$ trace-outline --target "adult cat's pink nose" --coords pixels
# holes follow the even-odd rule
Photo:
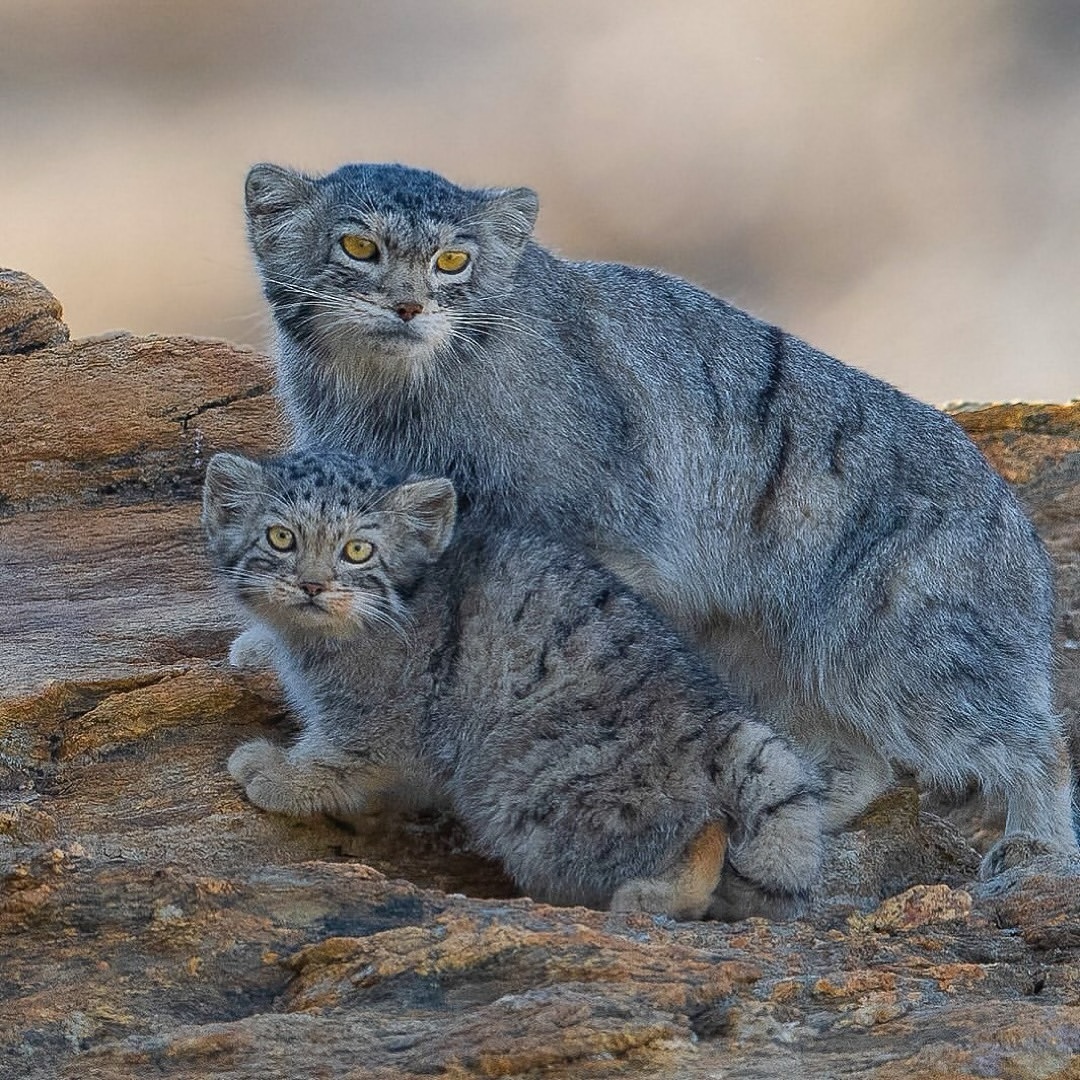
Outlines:
[[[312,597],[319,595],[326,590],[326,585],[322,583],[311,581],[304,581],[299,583],[299,587],[308,595]]]
[[[396,307],[396,312],[402,320],[408,322],[414,317],[422,312],[423,308],[422,304],[414,302],[403,302]]]

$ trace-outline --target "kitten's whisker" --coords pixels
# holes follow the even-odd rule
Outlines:
[[[219,568],[215,571],[222,579],[230,582],[232,586],[241,591],[248,590],[265,589],[270,585],[274,579],[270,574],[251,571],[240,567],[232,568]]]
[[[223,317],[223,322],[231,324],[236,323],[245,323],[249,324],[262,322],[265,325],[272,325],[272,316],[263,310],[253,312],[247,313],[239,313]]]
[[[346,328],[356,328],[363,325],[362,320],[356,317],[355,313],[339,312],[331,316],[320,319],[318,328],[325,333],[333,333]]]
[[[393,601],[369,594],[364,594],[358,598],[357,610],[361,618],[375,625],[384,627],[392,631],[407,644],[409,640],[407,623],[408,617]]]

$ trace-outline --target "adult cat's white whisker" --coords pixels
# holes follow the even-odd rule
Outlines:
[[[499,313],[476,311],[451,311],[447,313],[455,321],[464,324],[504,324],[527,333],[533,333],[526,321],[520,317]],[[535,325],[545,325],[538,321]]]
[[[515,320],[498,316],[462,316],[455,313],[451,319],[455,329],[465,330],[472,329],[495,331],[509,331],[546,344],[549,340],[546,336],[527,328]]]
[[[476,363],[484,364],[486,359],[478,344],[470,339],[467,335],[456,327],[452,327],[450,340],[453,344],[462,347]]]
[[[532,324],[545,327],[549,325],[546,320],[520,312],[493,311],[483,308],[472,308],[458,312],[466,317],[474,316],[484,318],[511,320],[520,324]],[[485,302],[500,297],[484,297]]]

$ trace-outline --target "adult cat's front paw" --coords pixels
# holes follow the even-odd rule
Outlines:
[[[231,776],[243,787],[249,800],[260,808],[274,812],[298,814],[303,810],[297,806],[292,783],[292,767],[283,748],[265,739],[258,739],[244,743],[233,752],[228,761],[227,768]]]

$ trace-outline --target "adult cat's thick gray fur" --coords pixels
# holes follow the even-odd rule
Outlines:
[[[360,458],[301,452],[263,463],[220,453],[208,465],[203,513],[212,559],[223,580],[273,640],[272,656],[304,732],[290,751],[262,740],[244,744],[230,758],[230,770],[260,807],[288,813],[356,813],[377,797],[402,790],[443,790],[484,851],[500,859],[527,893],[554,901],[662,911],[679,916],[793,915],[804,904],[818,876],[821,854],[821,786],[815,774],[772,729],[750,720],[720,680],[686,648],[662,618],[604,567],[550,539],[510,530],[477,534],[466,528],[448,551],[455,512],[454,488],[447,479],[394,485]],[[681,889],[683,856],[703,829],[724,818],[731,837],[723,877],[719,844],[705,889]],[[374,545],[359,565],[344,555],[351,540]],[[276,551],[269,529],[288,529],[291,545]]]
[[[246,190],[249,233],[278,328],[280,389],[298,440],[360,450],[396,469],[450,475],[476,518],[490,523],[534,521],[584,545],[723,663],[763,715],[786,726],[834,768],[828,818],[834,827],[853,817],[900,770],[939,790],[961,792],[973,782],[1007,803],[1006,839],[988,854],[984,874],[1008,864],[1012,837],[1075,853],[1070,772],[1051,688],[1052,583],[1048,557],[1013,495],[960,430],[946,416],[692,286],[653,270],[559,259],[529,238],[538,203],[531,190],[465,190],[432,173],[390,165],[350,165],[320,179],[261,164],[249,173]],[[376,257],[354,261],[340,245],[346,233],[375,241]],[[439,271],[435,255],[446,249],[466,252],[470,261],[458,275]]]

